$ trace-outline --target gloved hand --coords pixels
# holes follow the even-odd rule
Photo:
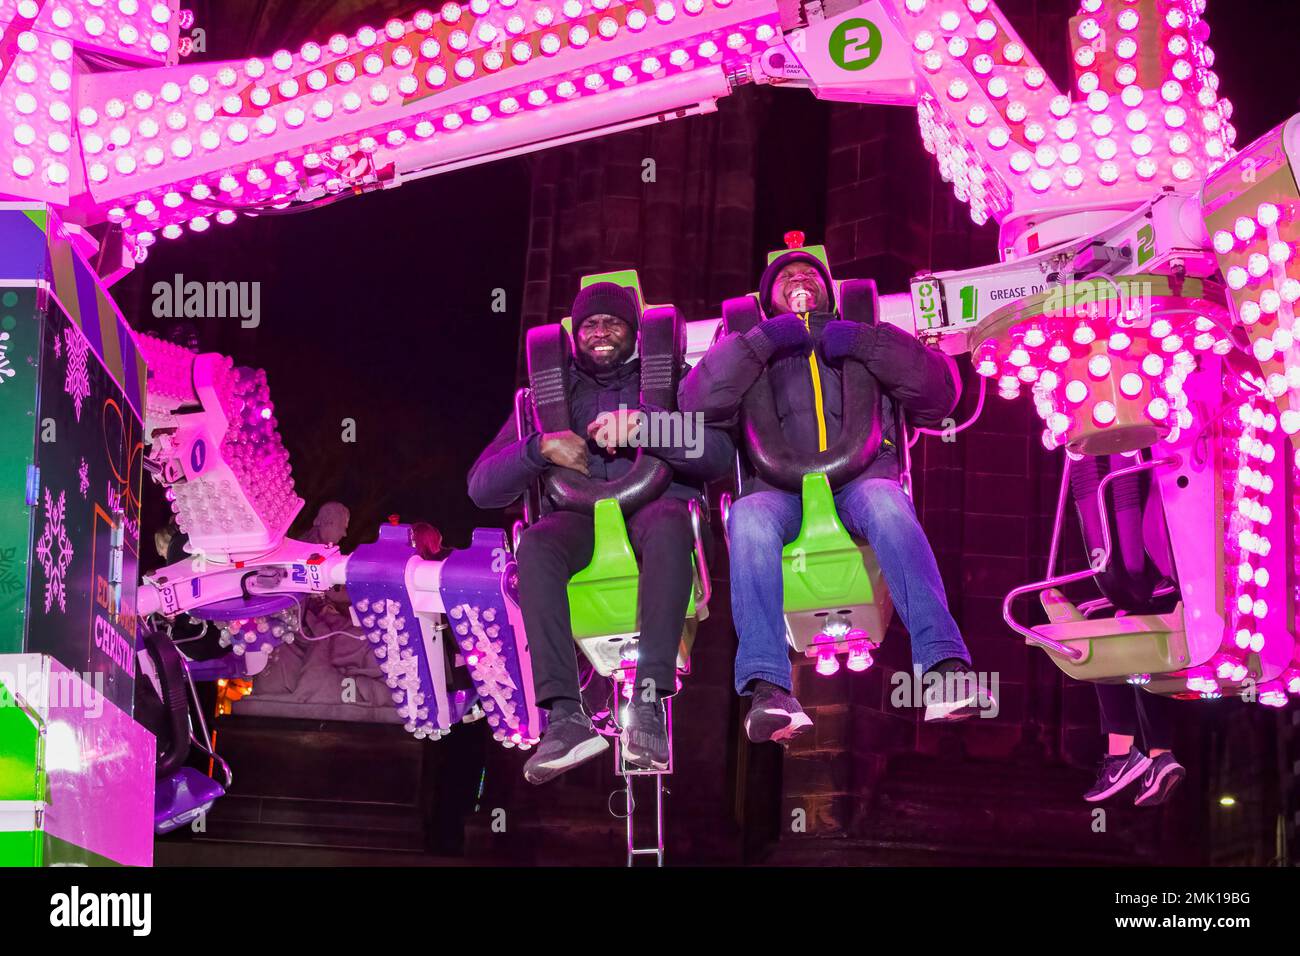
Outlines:
[[[865,363],[875,342],[876,327],[864,323],[841,320],[834,320],[825,325],[821,338],[822,350],[827,360],[834,363],[842,362],[846,358],[853,358]]]
[[[769,361],[778,351],[802,351],[805,355],[812,350],[812,338],[803,320],[796,315],[788,313],[761,322],[743,336],[751,347],[763,362]]]

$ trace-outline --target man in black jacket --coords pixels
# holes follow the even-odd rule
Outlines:
[[[644,451],[672,465],[675,479],[662,496],[626,517],[629,539],[642,564],[639,601],[641,625],[636,680],[624,740],[626,758],[638,767],[664,769],[668,762],[668,741],[663,701],[676,689],[675,661],[692,585],[693,536],[687,502],[702,495],[702,484],[729,471],[735,448],[725,429],[699,427],[699,441],[688,447],[646,444],[645,439],[668,430],[643,428],[648,416],[667,413],[640,403],[640,360],[634,356],[640,309],[631,291],[612,283],[596,283],[583,290],[572,305],[574,356],[569,395],[571,430],[517,438],[512,416],[469,471],[469,496],[481,508],[501,508],[516,501],[550,468],[570,468],[598,479],[614,480],[628,471],[636,457],[626,438],[635,434]],[[531,651],[537,701],[549,711],[549,727],[541,743],[524,767],[528,781],[539,784],[601,753],[609,746],[582,709],[567,593],[568,578],[591,562],[595,542],[592,517],[553,508],[543,499],[544,516],[524,532],[517,552],[520,604]]]
[[[900,409],[914,426],[935,426],[951,413],[959,396],[955,369],[949,359],[892,326],[846,321],[838,316],[830,275],[819,258],[798,249],[775,259],[761,277],[759,299],[765,319],[747,333],[734,333],[715,344],[684,380],[679,391],[679,407],[685,412],[703,412],[709,424],[735,426],[746,394],[766,369],[784,439],[798,452],[822,452],[838,437],[843,415],[840,367],[847,357],[862,361],[881,384],[882,441],[879,453],[865,471],[835,493],[836,509],[847,530],[872,544],[895,605],[911,636],[914,666],[927,677],[926,686],[948,692],[926,696],[928,720],[968,717],[977,700],[966,647],[949,610],[934,555],[901,484],[896,418]],[[782,608],[781,548],[797,536],[801,521],[800,498],[753,477],[742,487],[728,518],[733,616],[739,639],[735,676],[737,693],[754,695],[745,726],[752,741],[786,740],[812,724],[794,697]]]

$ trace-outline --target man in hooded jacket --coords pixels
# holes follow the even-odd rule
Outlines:
[[[634,355],[640,311],[635,296],[621,285],[596,282],[579,293],[572,307],[574,350],[568,390],[572,430],[517,438],[513,415],[469,470],[469,497],[481,508],[503,508],[515,502],[550,468],[571,468],[596,479],[615,480],[632,469],[636,451],[618,440],[634,434],[647,415],[665,413],[640,402],[640,359]],[[725,429],[706,428],[692,447],[647,444],[655,429],[641,429],[638,445],[673,468],[674,479],[662,496],[627,516],[626,525],[633,551],[641,558],[639,643],[636,682],[624,736],[624,755],[630,763],[648,769],[666,769],[669,755],[664,700],[676,690],[675,660],[692,586],[693,534],[687,501],[701,496],[704,483],[729,472],[735,448]],[[547,733],[525,766],[526,780],[540,784],[598,755],[609,746],[582,707],[567,593],[568,579],[592,560],[595,527],[592,516],[556,509],[543,497],[543,517],[524,532],[517,552],[520,606],[531,651],[537,701],[550,714]]]
[[[934,554],[900,481],[898,416],[919,427],[939,426],[955,408],[960,390],[952,360],[893,327],[846,320],[838,314],[831,278],[823,262],[807,251],[793,250],[774,259],[760,278],[759,301],[765,319],[748,332],[730,334],[714,345],[686,377],[679,389],[679,406],[683,412],[702,412],[707,423],[735,427],[748,389],[766,372],[784,439],[798,452],[824,452],[837,439],[843,418],[842,363],[849,358],[862,362],[879,382],[882,440],[879,452],[864,472],[835,492],[836,510],[849,533],[866,538],[875,552],[895,606],[910,635],[915,670],[926,676],[926,720],[962,719],[980,702],[966,646],[950,613]],[[733,616],[739,640],[734,676],[737,693],[753,696],[745,727],[752,741],[787,740],[813,723],[792,694],[792,672],[785,635],[781,558],[783,547],[797,536],[801,521],[801,498],[748,475],[728,518]]]

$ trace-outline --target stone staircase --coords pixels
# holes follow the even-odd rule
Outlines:
[[[218,750],[235,772],[233,787],[211,809],[200,832],[187,829],[155,841],[157,866],[284,865],[426,865],[464,862],[444,853],[432,853],[430,777],[438,757],[431,743],[416,741],[394,726],[230,716],[218,722]]]

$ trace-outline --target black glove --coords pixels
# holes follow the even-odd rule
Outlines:
[[[835,320],[828,323],[823,330],[821,340],[822,350],[827,360],[837,364],[847,358],[852,358],[865,363],[875,342],[876,328],[864,323],[841,320]]]
[[[761,322],[744,335],[745,340],[762,361],[767,362],[779,351],[798,351],[808,355],[812,348],[812,339],[807,327],[802,319],[790,312]]]

